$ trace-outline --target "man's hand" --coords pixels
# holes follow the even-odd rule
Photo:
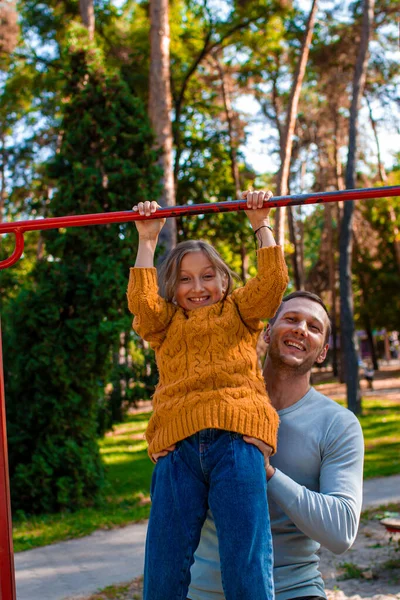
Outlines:
[[[271,465],[269,459],[272,452],[272,447],[260,440],[256,438],[248,436],[243,436],[244,441],[248,443],[252,444],[258,448],[262,452],[264,459],[264,463],[267,479],[268,482],[271,479],[275,472],[275,468]]]

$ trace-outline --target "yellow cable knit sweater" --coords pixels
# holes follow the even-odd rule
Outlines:
[[[278,415],[269,402],[256,354],[256,345],[262,326],[260,319],[272,318],[279,306],[288,281],[286,266],[280,246],[258,250],[258,275],[218,303],[189,311],[164,300],[158,293],[156,268],[131,268],[127,295],[129,308],[135,316],[133,328],[155,351],[160,378],[153,397],[153,413],[146,432],[149,456],[203,429],[218,428],[253,436],[264,441],[276,450]]]

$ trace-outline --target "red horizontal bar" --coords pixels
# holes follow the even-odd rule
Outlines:
[[[55,229],[67,227],[75,227],[127,222],[139,220],[163,218],[202,214],[229,212],[246,209],[246,200],[236,200],[232,201],[189,205],[160,208],[150,216],[142,216],[135,212],[129,211],[79,215],[20,221],[0,224],[0,234],[7,233],[16,233],[16,247],[12,256],[4,261],[0,262],[0,269],[9,267],[17,261],[23,252],[23,240],[20,235],[27,231]],[[349,190],[275,197],[268,201],[268,206],[275,207],[303,205],[331,202],[400,196],[400,186],[389,186],[385,187]]]

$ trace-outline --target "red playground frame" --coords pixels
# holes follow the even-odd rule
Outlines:
[[[246,208],[246,200],[236,200],[231,202],[226,202],[199,204],[162,208],[149,217],[141,216],[131,211],[80,215],[21,221],[0,224],[0,234],[14,234],[16,242],[14,251],[10,257],[0,262],[0,269],[5,269],[15,264],[22,255],[24,248],[24,235],[26,231],[42,230],[125,222],[163,217],[175,217],[187,215],[227,212],[242,210]],[[7,438],[2,348],[0,322],[0,600],[17,600],[16,594],[12,534],[11,508],[9,483]],[[304,205],[310,204],[400,196],[400,185],[387,187],[360,189],[288,196],[272,198],[267,204],[272,207]]]

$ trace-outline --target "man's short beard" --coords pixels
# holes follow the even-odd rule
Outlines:
[[[274,350],[274,345],[272,342],[268,351],[268,356],[274,366],[276,366],[280,371],[284,370],[292,374],[297,376],[301,376],[306,374],[311,371],[311,370],[319,356],[322,351],[322,347],[315,356],[309,356],[303,363],[299,364],[287,364],[279,352],[275,353]]]

